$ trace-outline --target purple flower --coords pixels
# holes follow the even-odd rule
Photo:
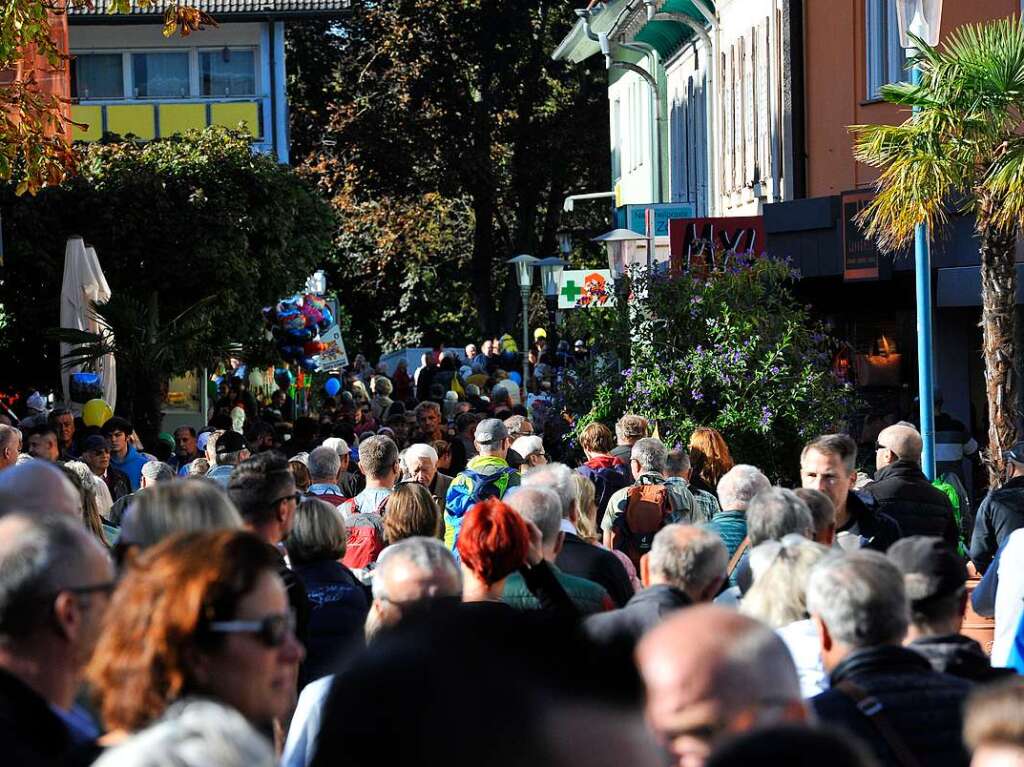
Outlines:
[[[768,426],[773,416],[772,411],[766,406],[762,407],[762,412],[760,422],[762,426]]]
[[[627,378],[631,376],[633,372],[632,368],[628,368],[624,370],[623,370],[621,374],[622,376],[627,377]]]
[[[702,345],[697,345],[695,349],[694,350],[696,354],[701,354],[703,353],[703,349]]]
[[[772,366],[769,371],[773,376],[777,376],[779,375],[781,371],[779,367],[777,366]]]
[[[691,395],[692,399],[696,402],[701,402],[704,398],[703,393],[696,389],[691,389]]]

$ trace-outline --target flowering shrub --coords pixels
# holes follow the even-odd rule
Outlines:
[[[686,444],[694,428],[708,425],[722,432],[737,462],[754,463],[775,480],[795,479],[801,446],[814,435],[841,428],[843,418],[855,406],[852,388],[837,381],[830,370],[830,339],[793,298],[789,288],[796,275],[787,262],[767,257],[721,256],[715,261],[723,267],[706,273],[689,272],[680,276],[632,274],[630,309],[618,315],[623,328],[628,325],[630,342],[616,350],[618,360],[630,360],[617,370],[592,366],[576,370],[566,397],[578,431],[595,419],[611,424],[624,412],[634,412],[656,422],[659,436],[668,444]]]

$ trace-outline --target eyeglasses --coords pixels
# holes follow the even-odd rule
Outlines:
[[[86,586],[71,587],[61,590],[80,595],[84,595],[94,593],[102,593],[109,595],[114,591],[117,585],[115,581],[108,581]]]
[[[892,453],[894,457],[899,458],[898,454],[891,448],[887,446],[881,444],[880,442],[876,441],[875,446],[876,451],[881,450],[888,450]]]
[[[283,501],[294,500],[296,504],[302,503],[303,495],[301,492],[296,491],[295,493],[284,496],[277,499],[273,501],[270,505],[275,506]]]
[[[264,645],[269,648],[276,648],[282,646],[290,636],[294,636],[296,621],[294,613],[290,611],[284,614],[269,615],[260,620],[246,621],[239,620],[211,622],[208,626],[209,632],[222,634],[243,633],[253,634]]]

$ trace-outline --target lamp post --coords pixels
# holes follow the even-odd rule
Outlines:
[[[634,256],[638,243],[646,241],[646,237],[631,230],[619,228],[593,238],[592,242],[601,242],[605,244],[607,252],[608,265],[615,288],[617,300],[621,289],[625,287],[624,278],[628,267],[634,260]]]
[[[917,315],[920,421],[923,445],[922,468],[929,481],[935,478],[934,396],[933,365],[931,262],[928,226],[923,221],[915,227],[915,268]],[[896,0],[901,45],[910,57],[916,53],[915,41],[910,37],[911,33],[931,46],[938,45],[942,7],[942,0]],[[921,83],[921,70],[915,65],[911,73],[911,81],[915,86]]]
[[[557,332],[558,318],[557,308],[561,274],[568,263],[565,259],[558,257],[548,257],[538,261],[536,265],[540,268],[541,280],[548,312],[550,328],[548,342],[549,346],[553,351],[554,358],[557,366],[557,348],[558,336]]]
[[[523,369],[522,389],[525,395],[529,374],[529,320],[528,316],[530,295],[533,281],[533,268],[539,259],[527,254],[521,254],[508,260],[507,263],[515,265],[523,304],[523,344],[521,349]]]

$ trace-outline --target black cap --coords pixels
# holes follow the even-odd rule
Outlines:
[[[1024,464],[1024,441],[1016,443],[1013,447],[1003,453],[1005,459],[1010,460],[1016,463]]]
[[[111,444],[107,437],[96,434],[88,437],[84,442],[82,450],[84,452],[89,452],[101,449],[108,451],[111,451]]]
[[[241,434],[232,430],[227,430],[220,435],[216,442],[215,451],[217,455],[237,452],[243,450],[246,446],[244,439]]]
[[[967,579],[966,563],[951,546],[940,538],[927,536],[912,536],[898,540],[888,549],[887,555],[903,573],[908,599],[913,603],[918,603],[952,594],[964,587]]]

